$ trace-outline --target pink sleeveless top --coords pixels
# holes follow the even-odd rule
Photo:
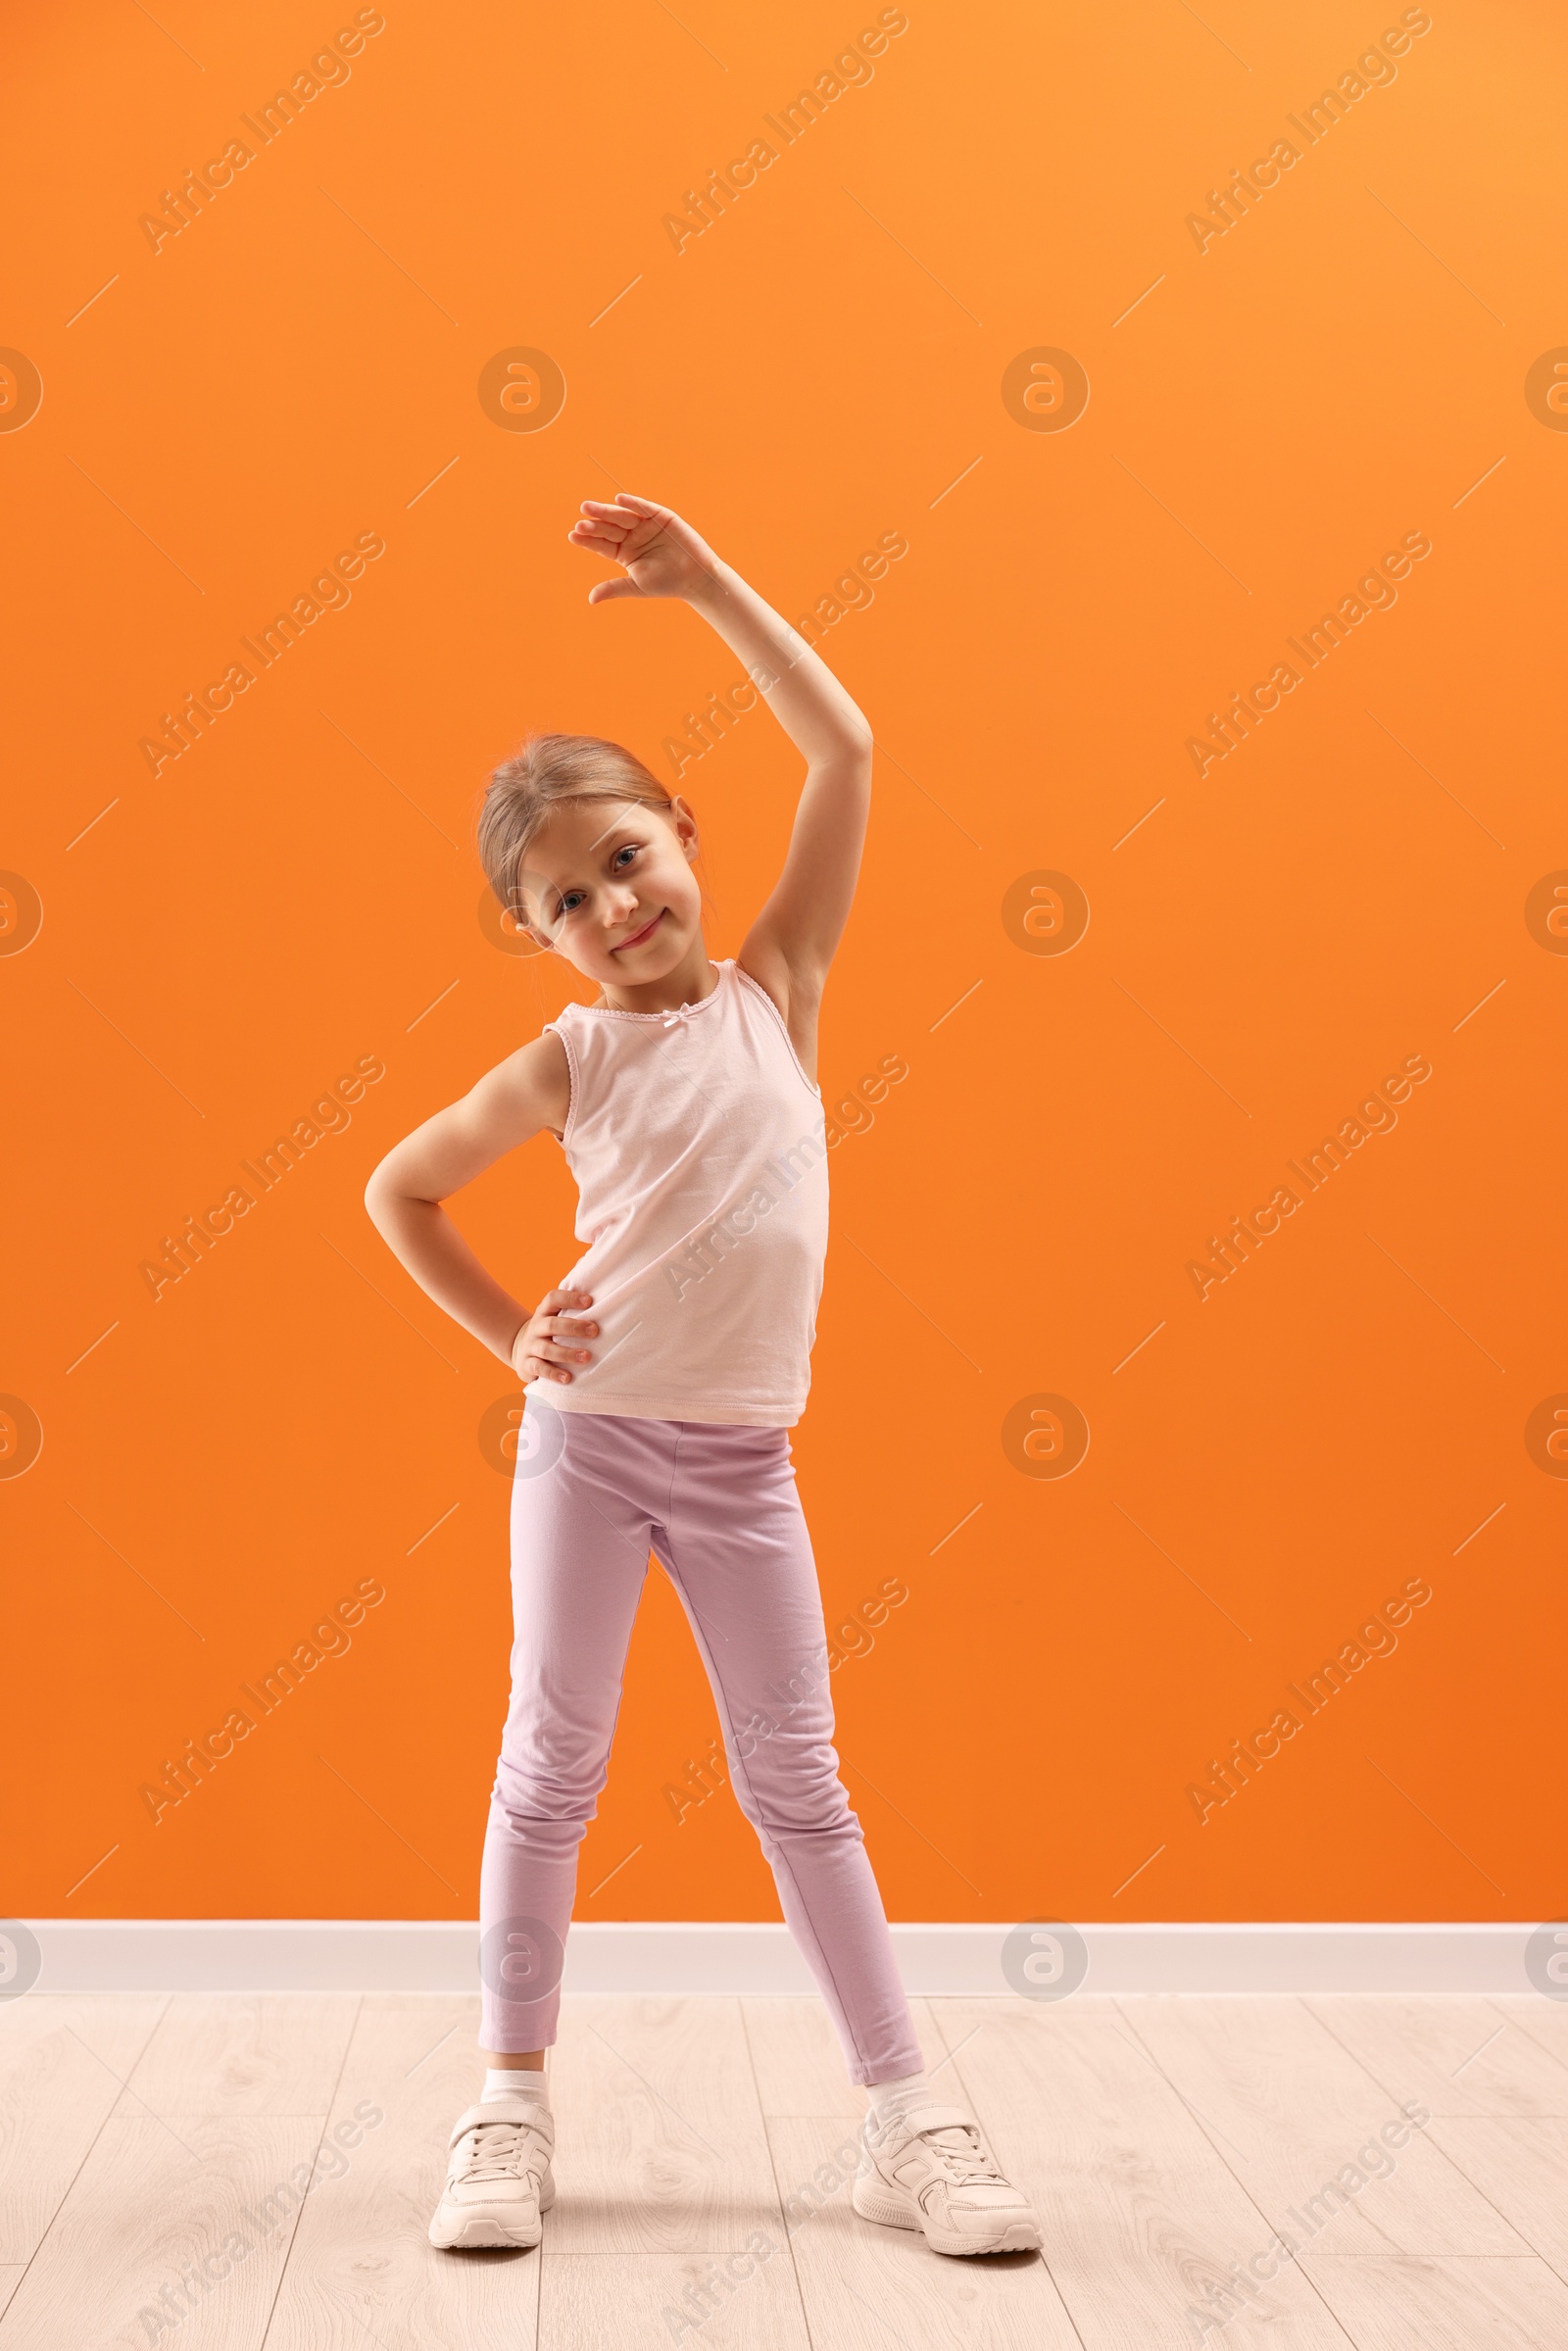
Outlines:
[[[587,1364],[571,1364],[572,1381],[531,1380],[523,1395],[558,1410],[791,1428],[806,1405],[829,1228],[825,1124],[820,1089],[807,1077],[780,1013],[767,992],[729,958],[717,964],[717,987],[676,1013],[640,1013],[571,1004],[546,1027],[562,1038],[570,1068],[570,1106],[561,1140],[580,1194],[574,1235],[587,1249],[558,1286],[592,1293],[585,1316],[601,1325]]]

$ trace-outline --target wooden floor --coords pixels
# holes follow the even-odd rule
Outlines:
[[[1568,2007],[1544,1998],[936,1999],[914,2003],[929,2072],[973,2108],[1043,2221],[1044,2254],[959,2262],[854,2215],[847,2190],[863,2097],[848,2085],[823,2009],[808,2000],[571,1999],[552,2061],[559,2194],[537,2252],[438,2254],[425,2241],[451,2124],[476,2091],[476,2001],[445,1996],[32,1996],[0,2007],[0,2351],[79,2351],[178,2341],[179,2351],[615,2351],[679,2341],[716,2351],[1149,2351],[1202,2342],[1284,2351],[1541,2351],[1568,2344]],[[1379,2134],[1408,2101],[1431,2118],[1394,2151]]]

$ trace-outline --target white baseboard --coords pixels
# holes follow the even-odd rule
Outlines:
[[[1524,1962],[1531,1926],[1495,1923],[1160,1924],[1088,1924],[1064,1933],[1081,1936],[1088,1963],[1082,1993],[1526,1993],[1533,1989]],[[477,1991],[477,1927],[466,1922],[273,1920],[35,1920],[26,1922],[41,1948],[37,1990]],[[578,1923],[568,1936],[564,1991],[570,1994],[802,1995],[815,1987],[784,1925],[767,1923]],[[1004,1970],[1004,1947],[1021,1930],[998,1924],[894,1924],[890,1933],[909,1995],[1017,1996],[1016,1956]]]

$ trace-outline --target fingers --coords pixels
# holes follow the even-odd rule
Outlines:
[[[567,531],[568,540],[577,547],[628,565],[651,552],[662,536],[691,554],[701,545],[695,534],[671,511],[652,501],[620,493],[621,503],[613,506],[598,501],[581,501],[582,516]]]
[[[626,511],[608,509],[575,521],[567,535],[580,544],[595,544],[618,547],[635,532],[647,530],[649,518]]]
[[[537,1361],[540,1376],[563,1377],[554,1367],[574,1361],[589,1362],[591,1349],[566,1346],[564,1340],[599,1336],[599,1324],[579,1320],[568,1310],[592,1304],[591,1294],[561,1290],[551,1292],[534,1318],[535,1326],[524,1362]]]
[[[576,1339],[599,1336],[598,1323],[570,1321],[564,1316],[552,1317],[555,1326],[554,1335],[559,1340]]]
[[[585,514],[611,518],[623,523],[627,520],[627,509],[638,517],[666,514],[667,511],[656,503],[623,491],[618,493],[616,503],[611,504],[594,501],[581,501],[581,511]]]
[[[634,531],[645,528],[644,518],[621,515],[618,529],[613,522],[577,521],[566,534],[570,543],[609,562],[624,563],[636,559],[628,554],[628,543]],[[590,591],[587,600],[591,605],[621,598],[642,596],[644,592],[627,576],[617,580],[599,582]],[[600,509],[601,514],[612,514],[613,510]]]
[[[568,1383],[572,1375],[551,1358],[571,1359],[570,1351],[551,1339],[538,1325],[553,1322],[559,1330],[567,1327],[568,1311],[592,1305],[592,1294],[558,1287],[547,1293],[523,1330],[529,1334],[520,1362],[514,1361],[515,1370],[524,1381],[540,1378]],[[597,1335],[598,1325],[577,1326],[572,1335]],[[581,1350],[584,1361],[589,1351]]]
[[[580,523],[573,528],[591,527],[615,531],[618,536],[652,521],[662,527],[677,525],[679,519],[670,509],[657,502],[621,492],[614,505],[594,501],[581,501],[580,513],[592,518],[588,526]]]

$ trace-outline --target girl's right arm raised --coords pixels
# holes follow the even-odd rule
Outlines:
[[[556,1333],[576,1337],[593,1334],[565,1323],[557,1305],[590,1302],[583,1295],[551,1292],[531,1314],[484,1269],[440,1203],[508,1152],[543,1130],[563,1131],[569,1107],[569,1071],[561,1038],[550,1032],[528,1044],[481,1078],[468,1094],[431,1117],[392,1149],[374,1169],[366,1188],[365,1204],[373,1224],[409,1273],[449,1315],[507,1363],[534,1378],[555,1365],[584,1360],[589,1350],[563,1346]],[[518,1341],[528,1338],[519,1363]]]

